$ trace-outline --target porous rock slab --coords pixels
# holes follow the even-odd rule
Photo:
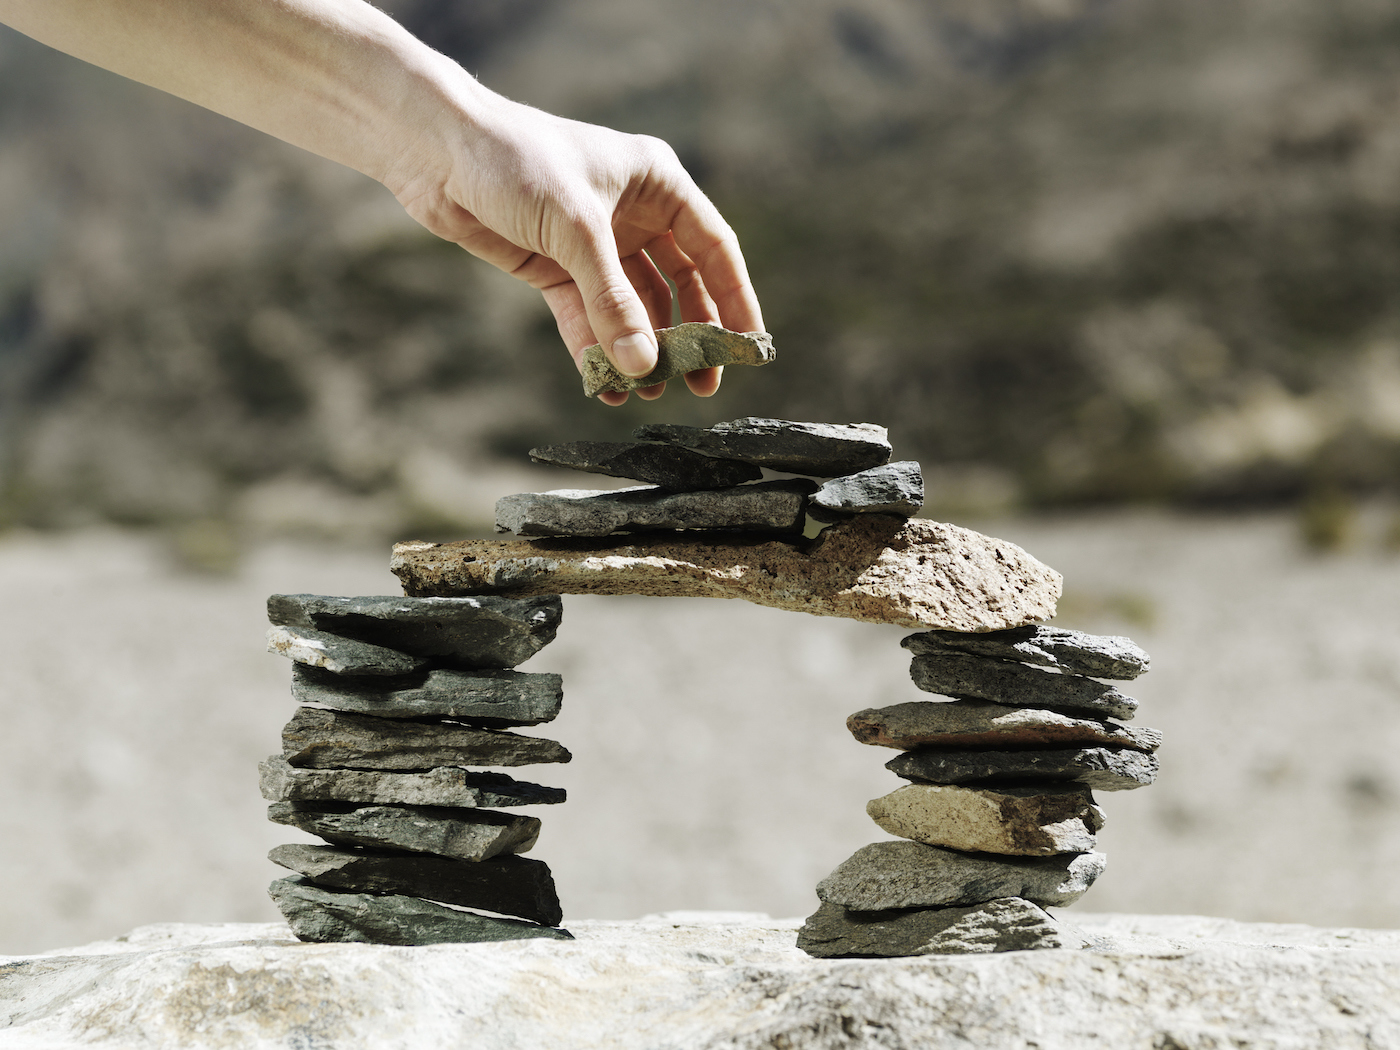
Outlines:
[[[843,476],[888,463],[892,451],[886,428],[870,423],[841,424],[802,422],[755,417],[748,417],[704,428],[670,424],[646,424],[633,431],[634,438],[673,444],[720,458],[738,460],[774,470],[820,477]]]
[[[268,817],[273,822],[296,827],[337,845],[414,851],[471,862],[483,861],[503,853],[527,852],[537,841],[541,823],[538,818],[503,814],[488,810],[390,805],[357,807],[353,804],[276,802],[269,806]]]
[[[1050,750],[994,751],[918,750],[903,753],[886,763],[886,768],[907,779],[944,784],[991,782],[1011,783],[1072,782],[1107,791],[1135,789],[1153,784],[1158,771],[1158,761],[1155,756],[1129,749],[1089,748]]]
[[[942,631],[932,631],[906,637],[901,644],[917,654],[933,654],[954,651],[998,659],[1017,661],[1056,668],[1065,672],[1103,678],[1130,680],[1150,670],[1150,659],[1147,653],[1126,637],[1092,635],[1078,631],[1038,624],[999,632],[971,635]]]
[[[923,507],[924,487],[920,465],[913,461],[902,461],[876,467],[827,481],[812,495],[810,513],[819,519],[834,520],[832,516],[860,513],[886,513],[912,517]]]
[[[292,695],[300,704],[316,704],[338,710],[389,718],[455,718],[494,728],[535,725],[552,720],[558,715],[562,701],[562,678],[557,674],[508,671],[465,671],[436,669],[410,676],[354,676],[335,674],[299,663],[293,668]]]
[[[416,671],[427,662],[424,658],[415,657],[387,648],[337,636],[326,632],[290,626],[274,625],[268,629],[266,637],[268,651],[288,658],[299,664],[319,668],[335,674],[366,676],[402,675]]]
[[[1047,709],[1013,708],[974,699],[942,702],[912,701],[876,709],[865,709],[847,717],[847,728],[860,743],[906,750],[925,747],[965,749],[1058,748],[1069,746],[1101,746],[1126,747],[1147,752],[1155,751],[1161,745],[1162,733],[1151,728],[1123,726],[1110,721],[1078,718]]]
[[[1013,544],[945,523],[868,514],[830,527],[810,543],[755,541],[722,543],[664,538],[591,543],[581,540],[416,542],[396,544],[391,566],[410,594],[457,594],[503,592],[518,595],[558,593],[636,594],[658,596],[740,598],[759,605],[880,623],[977,631],[1001,629],[1053,616],[1062,577]]]
[[[762,469],[751,464],[713,458],[681,447],[652,443],[579,441],[539,447],[529,450],[530,458],[536,462],[652,484],[669,491],[691,491],[728,488],[763,478]]]
[[[1040,856],[1091,851],[1095,846],[1095,833],[1103,827],[1103,817],[1087,788],[1054,789],[1044,786],[1028,788],[978,788],[925,784],[909,784],[867,803],[867,813],[878,826],[892,835],[922,843],[963,851],[1022,856]]]
[[[465,808],[557,804],[566,801],[566,790],[516,780],[502,773],[469,770],[449,765],[417,772],[392,772],[375,770],[298,768],[290,765],[281,754],[270,757],[260,764],[260,790],[268,801],[334,801],[370,804],[400,804]]]
[[[673,1050],[846,1050],[861,1045],[940,1050],[1067,1050],[1152,1047],[1389,1050],[1400,1038],[1400,931],[1322,929],[1183,916],[1094,915],[1072,911],[1059,914],[1086,935],[1089,949],[898,959],[813,960],[794,946],[799,920],[692,914],[627,921],[569,921],[573,941],[536,940],[414,948],[295,942],[285,923],[147,926],[114,940],[37,956],[0,959],[0,1025],[6,1050],[46,1050],[77,1045],[126,1050],[137,1032],[144,1048],[333,1046],[338,1050]]]
[[[805,922],[798,935],[798,947],[814,957],[905,957],[935,954],[980,954],[1014,951],[1082,948],[1084,939],[1071,927],[1064,927],[1042,909],[1022,898],[1000,898],[970,907],[874,912],[856,912],[825,902]]]
[[[643,377],[629,377],[618,371],[607,358],[600,344],[587,347],[581,355],[581,372],[585,395],[591,398],[603,392],[624,392],[657,384],[699,369],[737,365],[759,366],[772,362],[775,358],[772,336],[766,332],[738,333],[705,323],[690,322],[677,326],[656,330],[658,361],[654,369]]]
[[[1087,714],[1097,717],[1132,718],[1138,705],[1136,699],[1126,696],[1112,686],[1078,675],[1059,674],[1024,665],[955,653],[915,656],[911,663],[911,678],[921,690],[966,699],[980,699],[1009,706],[1046,707]]]

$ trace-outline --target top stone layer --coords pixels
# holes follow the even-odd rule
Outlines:
[[[634,438],[682,446],[718,458],[736,460],[780,471],[819,477],[844,476],[888,463],[892,453],[885,428],[869,423],[836,424],[799,422],[749,417],[703,429],[671,424],[650,424],[635,429]]]
[[[651,443],[636,443],[579,441],[530,449],[529,456],[535,462],[653,484],[667,491],[687,492],[727,488],[763,478],[761,468],[750,464],[717,459],[681,447]]]
[[[755,366],[769,363],[775,359],[772,337],[767,333],[736,333],[707,323],[691,322],[674,327],[657,330],[658,362],[653,371],[642,377],[627,377],[613,367],[598,344],[584,349],[582,356],[582,379],[586,396],[594,397],[603,392],[624,392],[661,383],[694,370],[738,364]]]
[[[954,652],[1056,668],[1068,673],[1119,680],[1131,680],[1148,671],[1150,663],[1149,655],[1128,638],[1117,636],[1097,636],[1078,631],[1039,624],[1004,631],[972,635],[937,630],[905,637],[901,645],[919,655],[933,655]]]

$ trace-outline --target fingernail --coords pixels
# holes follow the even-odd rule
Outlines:
[[[619,337],[612,345],[612,355],[617,368],[625,375],[631,377],[642,377],[653,371],[657,362],[657,345],[645,334],[638,332]]]

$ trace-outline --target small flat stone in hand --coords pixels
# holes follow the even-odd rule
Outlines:
[[[1116,680],[1131,680],[1150,670],[1150,659],[1147,653],[1126,637],[1091,635],[1083,632],[1040,624],[989,633],[971,634],[937,630],[906,636],[901,645],[917,654],[931,654],[955,651],[986,657],[1054,667],[1066,672]]]
[[[705,428],[668,424],[651,424],[638,427],[632,435],[640,440],[661,442],[682,446],[717,458],[737,460],[778,471],[829,478],[847,475],[888,463],[892,452],[886,428],[870,423],[841,424],[800,422],[754,417],[747,417]]]
[[[585,396],[594,397],[603,392],[625,392],[658,384],[695,370],[733,365],[764,365],[776,359],[771,336],[767,333],[736,333],[707,323],[691,322],[674,327],[657,330],[658,358],[656,367],[644,377],[628,377],[618,371],[607,358],[600,343],[587,348],[582,352],[582,380]]]
[[[652,484],[670,492],[680,492],[726,488],[762,479],[762,469],[751,464],[713,458],[681,447],[654,443],[595,442],[582,441],[538,447],[528,453],[535,462]]]

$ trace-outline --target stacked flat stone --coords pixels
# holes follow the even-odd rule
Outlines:
[[[859,850],[816,887],[822,904],[801,929],[798,946],[814,956],[899,956],[1081,946],[1080,939],[1043,909],[1071,903],[1086,891],[1105,867],[1105,856],[1094,849],[1103,818],[1091,792],[1140,788],[1155,780],[1160,732],[1120,724],[1134,715],[1138,703],[1099,679],[1132,679],[1149,669],[1148,655],[1126,638],[1095,636],[1040,624],[981,634],[935,630],[907,636],[901,643],[915,654],[910,673],[918,688],[947,698],[858,711],[846,723],[858,742],[901,750],[886,766],[910,783],[868,804],[867,811],[880,828],[906,841],[877,842]]]
[[[279,845],[269,858],[297,874],[272,882],[269,892],[298,937],[307,941],[354,941],[406,945],[569,936],[548,865],[519,855],[533,847],[541,827],[538,818],[505,812],[513,807],[564,802],[566,792],[484,769],[570,761],[570,753],[555,741],[507,731],[555,719],[563,699],[560,676],[511,670],[554,639],[563,607],[559,597],[350,598],[300,594],[269,597],[269,649],[294,660],[292,694],[300,706],[283,731],[283,752],[262,763],[261,787],[272,821],[309,831],[328,845]]]

